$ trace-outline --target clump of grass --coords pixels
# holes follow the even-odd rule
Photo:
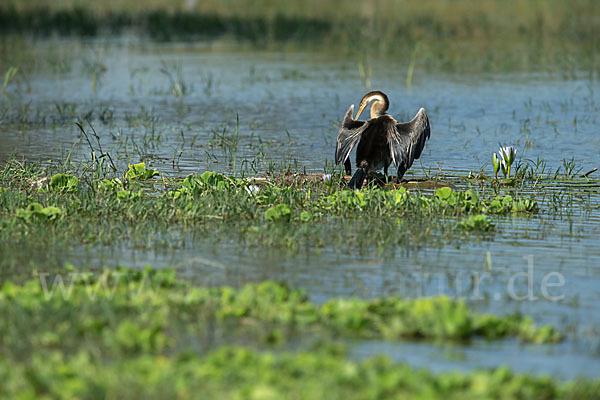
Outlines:
[[[562,165],[559,165],[555,171],[550,171],[547,167],[547,162],[539,157],[536,161],[530,160],[518,163],[515,172],[515,177],[517,181],[533,180],[537,182],[542,182],[546,181],[557,182],[588,181],[593,178],[589,176],[594,173],[597,169],[592,169],[582,174],[583,167],[577,164],[573,158],[569,159],[566,158],[562,160]]]

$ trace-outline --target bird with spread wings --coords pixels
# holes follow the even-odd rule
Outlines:
[[[357,143],[356,158],[356,164],[357,170],[347,186],[352,189],[362,187],[365,177],[370,173],[383,167],[386,178],[389,165],[393,163],[397,170],[397,176],[398,182],[407,170],[411,167],[415,159],[420,157],[426,141],[430,136],[430,124],[425,109],[421,108],[411,122],[399,123],[390,115],[386,113],[389,107],[389,101],[387,95],[380,91],[373,91],[368,93],[362,98],[356,118],[353,118],[354,106],[352,104],[346,113],[338,132],[335,159],[336,164],[344,163],[346,174],[351,175],[350,153]],[[359,121],[358,119],[363,110],[372,103],[369,121]]]

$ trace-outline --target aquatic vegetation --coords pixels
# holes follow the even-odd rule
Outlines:
[[[562,167],[564,172],[563,179],[573,179],[581,174],[582,168],[577,166],[573,158],[570,159],[564,158]],[[554,174],[554,178],[557,179],[560,177],[560,173],[561,167],[558,167]],[[581,177],[588,177],[585,174]]]
[[[145,180],[150,179],[155,176],[159,175],[158,169],[151,169],[147,168],[144,162],[135,164],[129,165],[128,169],[125,174],[125,178],[129,180]]]
[[[492,156],[492,160],[493,168],[496,180],[498,179],[498,175],[501,167],[501,162],[496,153],[493,153]]]
[[[98,191],[105,191],[110,192],[114,191],[123,187],[123,183],[119,178],[107,179],[105,178],[98,181],[97,186]]]
[[[95,399],[107,398],[107,394],[120,399],[144,398],[149,399],[180,398],[223,398],[280,399],[292,397],[299,399],[372,399],[383,398],[456,399],[475,398],[515,400],[525,398],[545,399],[549,400],[569,398],[585,400],[597,398],[600,394],[600,383],[593,381],[560,382],[550,378],[516,374],[505,368],[464,373],[448,372],[436,374],[394,363],[384,356],[361,361],[349,361],[336,349],[319,349],[312,351],[273,353],[232,346],[226,346],[201,357],[185,352],[172,357],[150,356],[132,357],[119,362],[98,363],[93,356],[79,352],[71,356],[65,356],[57,352],[36,355],[28,366],[0,361],[0,376],[4,384],[0,389],[0,394],[8,398],[43,395],[58,399],[86,398]]]
[[[145,394],[162,397],[170,394],[203,393],[224,396],[261,392],[275,394],[292,389],[309,398],[327,392],[328,398],[393,394],[440,396],[476,395],[491,398],[512,398],[520,393],[553,398],[568,394],[581,398],[593,398],[600,389],[600,384],[592,381],[561,383],[549,378],[513,374],[506,369],[437,375],[396,364],[382,357],[359,362],[348,360],[343,349],[332,340],[337,337],[379,338],[386,340],[466,340],[479,336],[492,340],[514,336],[537,343],[552,343],[562,338],[551,326],[536,327],[530,319],[517,314],[501,316],[473,313],[464,302],[446,297],[407,299],[391,297],[370,300],[332,299],[322,305],[310,302],[305,292],[272,282],[249,284],[237,289],[196,287],[177,279],[174,270],[107,270],[100,274],[79,272],[69,267],[57,275],[44,274],[19,284],[7,282],[0,289],[0,379],[0,395],[10,397],[25,393],[49,395],[54,398],[103,397],[107,391],[120,398]],[[268,351],[300,335],[314,337],[313,345],[296,353]]]
[[[361,51],[383,55],[393,54],[407,60],[406,82],[409,87],[422,69],[479,70],[546,70],[554,72],[570,78],[584,66],[593,70],[598,61],[594,44],[599,31],[594,21],[599,15],[598,7],[588,0],[551,0],[541,3],[519,0],[511,7],[503,7],[499,0],[487,0],[475,3],[468,1],[408,1],[400,4],[390,0],[378,0],[366,9],[355,1],[339,4],[331,0],[307,4],[297,0],[283,4],[273,3],[256,5],[249,0],[236,0],[225,8],[222,3],[211,1],[169,4],[162,2],[140,3],[132,0],[99,4],[87,0],[78,2],[23,2],[7,0],[0,5],[0,31],[6,34],[49,36],[53,34],[82,37],[116,35],[131,31],[141,37],[161,41],[228,38],[255,46],[273,45],[315,47],[340,53],[355,54],[357,44],[361,45]],[[181,81],[175,78],[168,89],[181,98],[187,93]],[[371,66],[359,62],[360,76],[366,86],[370,85]],[[205,78],[205,92],[210,94],[212,77]],[[524,51],[514,52],[514,44],[525,47]],[[543,38],[543,48],[532,37]]]
[[[173,65],[169,65],[163,60],[161,63],[161,67],[160,72],[165,75],[168,79],[170,83],[170,90],[175,96],[180,98],[189,93],[190,89],[189,85],[185,82],[183,75],[182,68],[181,64]]]
[[[84,68],[91,77],[91,92],[95,95],[97,91],[97,88],[102,80],[102,76],[107,72],[107,68],[105,64],[99,60],[87,61],[89,60],[84,60]]]
[[[510,179],[511,166],[515,160],[516,152],[517,152],[515,148],[511,146],[506,147],[501,147],[499,151],[500,157],[500,163],[501,169],[506,179]]]
[[[589,26],[574,26],[579,19],[587,21],[597,14],[597,8],[588,2],[580,0],[570,7],[570,3],[563,0],[553,0],[537,6],[523,0],[516,1],[513,9],[504,7],[496,0],[487,0],[474,4],[464,0],[450,3],[461,17],[447,14],[448,1],[409,1],[401,6],[390,0],[377,0],[369,10],[361,9],[355,0],[341,6],[332,0],[311,2],[310,7],[304,2],[296,0],[283,4],[272,3],[256,5],[248,0],[240,0],[233,2],[231,7],[224,7],[221,3],[214,1],[187,4],[183,3],[169,4],[153,0],[142,4],[131,0],[118,3],[113,2],[97,4],[88,0],[76,2],[69,1],[51,2],[46,1],[27,4],[13,0],[6,0],[3,12],[15,18],[4,30],[21,29],[42,30],[44,22],[54,22],[46,30],[64,20],[62,31],[89,35],[101,32],[100,22],[104,22],[106,30],[118,32],[125,27],[147,24],[166,39],[179,31],[191,30],[196,17],[202,16],[206,17],[204,31],[221,32],[227,17],[238,24],[233,28],[255,29],[254,37],[265,33],[264,20],[271,16],[271,29],[282,36],[291,36],[288,24],[298,24],[313,19],[323,25],[318,33],[327,32],[331,25],[376,19],[383,25],[378,29],[386,33],[392,20],[410,33],[417,33],[416,25],[421,24],[434,35],[450,35],[454,37],[489,36],[490,30],[499,29],[506,33],[525,36],[535,32],[533,25],[538,24],[539,34],[550,36],[557,35],[569,28],[586,38],[596,30]],[[41,15],[41,10],[46,10],[45,18],[40,21],[34,20],[28,28],[23,21],[25,16],[36,11]]]
[[[60,174],[56,174],[51,178],[48,186],[50,190],[56,190],[66,192],[76,192],[79,188],[79,180],[74,176],[70,174],[64,174],[58,173]]]
[[[45,207],[40,204],[36,202],[31,202],[25,209],[17,209],[16,216],[28,222],[53,221],[60,217],[62,215],[62,211],[60,208],[53,206],[49,206]]]
[[[285,204],[278,204],[270,208],[265,211],[265,219],[269,221],[279,222],[282,221],[289,221],[291,217],[291,211],[289,207]]]
[[[593,175],[597,168],[593,168],[582,174],[583,167],[576,164],[573,158],[569,159],[566,158],[562,159],[561,164],[557,166],[556,170],[549,170],[547,161],[538,157],[536,160],[527,160],[527,162],[520,161],[516,163],[514,178],[516,182],[520,181],[524,183],[528,181],[533,181],[537,183],[575,182],[580,181],[580,183],[589,182],[597,182],[598,180],[594,179]]]
[[[13,79],[17,73],[19,69],[18,67],[12,66],[10,67],[9,67],[4,76],[4,81],[1,89],[0,90],[0,94],[4,94],[6,91],[6,89],[9,84]]]
[[[501,170],[507,182],[514,182],[510,181],[511,167],[515,160],[517,150],[511,146],[506,147],[501,147],[498,152],[499,156],[493,153],[492,158],[492,162],[495,178],[497,181],[499,172]]]
[[[426,298],[409,298],[389,297],[370,300],[354,299],[331,299],[321,305],[311,302],[304,291],[290,289],[284,285],[269,281],[247,284],[237,290],[231,287],[208,288],[191,286],[188,282],[178,280],[174,270],[155,270],[148,268],[141,271],[124,269],[106,270],[101,274],[78,272],[71,267],[64,272],[50,275],[46,273],[18,285],[7,282],[3,285],[0,297],[0,314],[3,320],[11,322],[0,327],[5,345],[23,339],[12,335],[30,325],[27,343],[53,345],[67,347],[77,341],[78,332],[85,335],[90,345],[106,346],[109,353],[129,352],[134,345],[123,345],[120,332],[125,329],[152,332],[135,343],[139,352],[160,353],[167,348],[177,347],[181,337],[171,331],[171,327],[179,327],[184,323],[200,341],[206,329],[225,329],[227,335],[238,334],[252,336],[252,332],[262,330],[269,332],[286,331],[293,335],[309,332],[352,338],[368,338],[390,340],[415,339],[463,341],[478,337],[493,339],[516,337],[525,342],[550,343],[562,340],[563,335],[550,326],[537,327],[530,318],[517,314],[498,316],[473,312],[463,301],[441,296]],[[117,335],[117,342],[104,341],[106,333]],[[267,339],[272,336],[260,334],[254,341]],[[23,314],[21,321],[12,319]],[[255,328],[246,329],[249,324]]]
[[[465,220],[458,223],[458,227],[468,230],[473,230],[488,231],[494,228],[494,224],[486,217],[488,216],[480,214],[478,215],[474,215],[470,216]]]
[[[114,243],[123,239],[121,232],[125,231],[132,240],[146,241],[150,232],[210,232],[214,240],[222,236],[219,232],[238,233],[239,243],[245,246],[262,245],[285,247],[295,250],[305,246],[322,246],[326,243],[339,242],[343,247],[364,249],[422,245],[428,241],[447,240],[463,241],[470,234],[476,235],[490,230],[494,225],[490,217],[510,213],[536,213],[538,206],[536,200],[508,195],[483,195],[474,189],[456,190],[446,187],[437,189],[433,195],[404,188],[382,188],[372,187],[358,191],[343,190],[344,180],[335,173],[326,183],[318,176],[312,181],[293,183],[277,178],[257,180],[232,177],[212,171],[179,179],[151,180],[159,172],[140,163],[130,165],[124,177],[93,174],[79,178],[65,170],[46,179],[38,170],[26,178],[16,178],[24,171],[8,164],[0,174],[5,180],[5,189],[0,196],[0,220],[6,228],[0,234],[6,240],[22,236],[20,224],[27,223],[42,236],[53,240],[78,238],[86,242]],[[46,212],[44,207],[30,206],[32,202],[50,204],[60,209],[60,213],[50,213],[48,218],[32,218],[25,215],[39,215]],[[38,182],[50,182],[37,191]],[[462,230],[462,235],[449,235],[457,229]],[[421,225],[425,229],[402,229]],[[44,221],[54,221],[45,226]],[[23,217],[13,220],[14,215]]]

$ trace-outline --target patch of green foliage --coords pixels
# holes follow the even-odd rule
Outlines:
[[[523,399],[596,399],[600,394],[600,381],[561,382],[551,378],[515,374],[506,368],[460,373],[450,372],[434,374],[402,364],[395,364],[385,357],[379,357],[359,362],[347,360],[335,351],[263,353],[241,347],[224,347],[200,357],[189,353],[182,353],[172,357],[152,356],[139,356],[116,362],[99,363],[93,355],[80,352],[70,356],[55,352],[35,355],[29,365],[10,364],[5,360],[0,361],[1,396],[8,398],[35,398],[39,396],[58,399],[103,399],[108,398],[129,399],[202,398],[235,399],[369,399],[402,398],[435,400],[440,399],[500,399],[504,400]]]
[[[469,230],[489,231],[489,230],[493,229],[494,225],[485,215],[480,214],[478,215],[474,215],[470,216],[465,220],[458,223],[458,226],[464,229]]]
[[[76,192],[79,188],[79,180],[74,176],[70,174],[64,174],[58,173],[53,176],[50,181],[49,186],[49,190],[57,190],[65,192]]]
[[[54,206],[49,206],[45,207],[40,204],[36,202],[31,202],[25,209],[17,209],[16,216],[25,221],[30,222],[42,222],[53,221],[60,217],[62,213],[61,209]]]
[[[495,215],[515,213],[527,214],[537,211],[537,204],[533,199],[510,196],[484,196],[474,188],[464,191],[441,188],[432,195],[415,190],[370,188],[353,192],[318,180],[303,184],[272,180],[261,182],[259,187],[254,181],[230,177],[211,171],[178,180],[169,179],[151,180],[158,172],[142,163],[131,165],[124,177],[77,176],[66,172],[55,174],[49,180],[39,169],[19,167],[9,163],[0,172],[0,181],[5,189],[0,194],[0,239],[7,241],[27,241],[33,235],[53,241],[113,244],[128,239],[136,246],[156,246],[149,241],[170,232],[199,234],[214,240],[233,235],[242,246],[264,245],[296,249],[303,247],[320,247],[326,244],[337,245],[343,249],[393,248],[443,244],[449,241],[460,242],[496,227],[489,218]],[[40,191],[38,182],[49,182]],[[51,209],[40,205],[53,205]]]
[[[43,275],[20,284],[4,283],[0,292],[0,398],[141,398],[209,397],[220,398],[281,398],[292,392],[299,398],[377,398],[395,395],[422,398],[560,398],[569,395],[579,398],[591,398],[600,391],[600,382],[557,383],[554,379],[515,375],[503,368],[497,370],[435,375],[379,358],[358,362],[349,361],[332,343],[299,353],[261,353],[247,348],[220,346],[215,337],[268,349],[294,335],[330,337],[397,339],[464,340],[478,336],[496,339],[515,335],[525,341],[554,342],[562,337],[549,326],[536,327],[529,318],[517,315],[499,316],[474,313],[461,301],[443,297],[408,299],[392,297],[371,300],[333,299],[321,305],[309,301],[305,293],[273,282],[246,285],[238,289],[194,287],[177,279],[173,270],[114,270],[95,275],[70,268],[61,274],[63,287],[52,287],[58,276]]]
[[[129,180],[145,180],[150,179],[155,176],[159,175],[159,170],[146,168],[145,162],[129,165],[128,169],[125,174],[125,178]]]
[[[288,222],[291,217],[291,211],[289,207],[285,204],[278,204],[270,208],[265,211],[265,219],[276,222],[283,221]]]
[[[167,347],[176,346],[176,338],[170,335],[171,328],[185,325],[187,330],[199,336],[221,324],[233,331],[238,327],[254,326],[270,332],[266,337],[271,338],[280,331],[319,331],[346,337],[394,340],[403,339],[442,339],[462,341],[479,336],[494,339],[512,336],[528,342],[553,342],[561,340],[562,336],[549,326],[536,327],[531,319],[518,314],[499,316],[473,313],[464,302],[443,296],[411,299],[391,297],[370,300],[348,299],[332,299],[321,305],[311,302],[303,291],[289,289],[284,285],[268,281],[258,284],[248,284],[238,289],[230,287],[211,288],[193,287],[177,279],[173,270],[154,270],[149,268],[142,271],[118,269],[95,276],[90,273],[78,273],[71,269],[55,276],[42,275],[19,285],[7,282],[3,285],[0,297],[0,317],[8,322],[0,327],[2,343],[12,350],[26,353],[34,348],[48,346],[75,347],[83,336],[91,344],[105,348],[104,352],[119,354],[133,349],[160,352]]]

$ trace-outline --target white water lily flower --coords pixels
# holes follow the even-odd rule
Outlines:
[[[511,166],[515,159],[517,151],[513,146],[508,146],[504,147],[501,147],[499,151],[500,156],[502,164],[506,167],[507,166]]]
[[[498,153],[500,154],[501,169],[506,178],[510,178],[511,166],[515,159],[517,151],[513,146],[507,146],[505,147],[501,147]]]

